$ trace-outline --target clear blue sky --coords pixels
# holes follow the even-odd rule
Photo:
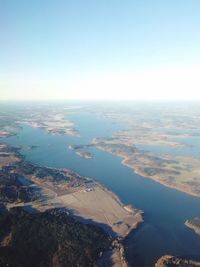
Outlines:
[[[0,0],[0,85],[3,98],[14,98],[18,92],[22,94],[34,88],[36,93],[35,98],[43,98],[50,85],[52,98],[60,98],[62,91],[64,97],[79,97],[78,87],[86,88],[90,77],[96,76],[92,83],[87,86],[94,87],[99,80],[107,82],[110,75],[122,76],[122,81],[128,72],[129,81],[132,72],[140,70],[147,72],[153,70],[156,77],[156,70],[176,68],[175,72],[181,67],[199,69],[200,57],[200,0],[194,0],[112,0],[32,0]],[[54,84],[58,84],[58,92],[53,91]],[[132,86],[136,89],[138,83]],[[110,80],[110,86],[115,86]],[[77,91],[74,96],[72,90]],[[78,85],[76,78],[80,81]]]

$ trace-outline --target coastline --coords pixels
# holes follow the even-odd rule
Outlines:
[[[188,259],[182,258],[183,257],[178,257],[170,255],[165,255],[158,259],[158,260],[155,265],[155,267],[159,267],[174,266],[179,266],[198,267],[200,266],[200,262]]]
[[[96,147],[97,148],[104,151],[116,156],[120,157],[122,159],[121,162],[123,165],[133,170],[134,172],[135,173],[147,179],[150,179],[162,185],[179,191],[190,195],[196,197],[200,197],[200,194],[198,194],[190,190],[188,187],[180,185],[170,183],[165,180],[163,180],[158,176],[149,176],[145,173],[140,170],[139,171],[139,167],[134,165],[131,165],[127,162],[129,161],[129,157],[116,152],[116,153],[106,148],[102,147],[97,144]]]
[[[138,228],[138,225],[144,222],[143,216],[144,212],[143,211],[136,208],[130,205],[124,205],[116,194],[108,189],[108,188],[101,184],[102,183],[97,182],[98,186],[102,188],[102,190],[103,190],[108,194],[117,202],[118,202],[121,207],[131,214],[137,214],[138,216],[138,220],[133,223],[132,227],[129,228],[127,232],[123,235],[122,240],[127,237],[130,233]]]
[[[79,151],[74,152],[76,153],[76,155],[82,158],[88,159],[92,159],[93,157],[89,152]]]
[[[8,173],[17,163],[15,171],[16,175],[20,175],[24,176],[34,185],[41,190],[41,196],[32,201],[17,201],[5,204],[8,209],[15,207],[31,208],[40,212],[44,212],[47,210],[54,208],[65,208],[73,217],[81,220],[86,223],[98,224],[106,232],[111,236],[113,240],[112,247],[109,251],[110,255],[109,259],[112,258],[113,264],[112,266],[118,267],[119,266],[127,267],[128,264],[125,258],[125,251],[123,241],[130,233],[136,229],[141,222],[143,222],[142,211],[130,206],[124,205],[116,194],[97,181],[94,180],[87,177],[83,177],[76,173],[67,169],[52,168],[39,166],[27,161],[21,154],[18,149],[16,149],[5,144],[6,145],[2,145],[2,149],[6,150],[12,149],[11,152],[12,160],[8,165],[2,160],[2,167],[6,166]],[[40,171],[44,176],[38,176],[38,171]],[[28,174],[25,173],[29,170]],[[103,261],[104,256],[102,256]]]
[[[183,188],[182,185],[171,184],[164,180],[163,180],[158,176],[156,176],[152,177],[147,175],[143,172],[137,169],[139,168],[130,165],[125,161],[129,159],[123,159],[122,162],[123,165],[128,167],[132,169],[135,173],[145,178],[150,179],[160,184],[169,188],[174,189],[179,191],[190,195],[196,197],[200,197],[200,195],[193,192],[189,190],[189,188],[185,189],[183,185]]]
[[[169,188],[174,189],[179,191],[190,195],[196,197],[200,197],[200,195],[193,192],[188,189],[190,188],[183,188],[185,187],[181,185],[171,184],[166,181],[167,180],[163,180],[158,176],[152,177],[147,175],[143,172],[138,170],[137,167],[132,166],[127,163],[126,160],[128,159],[124,159],[123,161],[122,159],[122,164],[130,168],[137,174],[144,177],[145,178],[150,179],[160,184]]]
[[[192,230],[197,234],[200,235],[200,226],[198,225],[196,225],[192,222],[198,219],[199,222],[200,220],[199,218],[195,218],[191,220],[186,220],[185,224],[184,222],[185,226],[186,226]]]

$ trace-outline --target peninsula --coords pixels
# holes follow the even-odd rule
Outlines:
[[[188,220],[186,220],[185,225],[191,229],[195,231],[194,232],[200,235],[200,217],[195,217],[195,218]]]
[[[138,103],[133,105],[127,103],[116,108],[113,104],[103,110],[100,106],[95,112],[110,121],[110,123],[122,124],[124,127],[117,131],[110,137],[102,137],[94,138],[91,145],[118,156],[122,158],[122,163],[130,168],[139,175],[149,178],[164,185],[178,190],[194,196],[200,197],[200,175],[199,171],[200,159],[197,144],[199,140],[199,132],[196,127],[200,122],[200,114],[197,106],[188,108],[183,105],[167,105],[147,105]]]

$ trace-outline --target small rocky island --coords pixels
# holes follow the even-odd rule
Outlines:
[[[77,151],[75,152],[77,156],[78,154],[78,156],[86,159],[90,159],[94,157],[93,156],[90,152],[88,152],[81,150],[80,152],[80,149],[85,149],[90,148],[95,146],[93,144],[83,145],[79,144],[81,145],[72,144],[68,146],[68,149]]]
[[[92,159],[93,157],[91,153],[83,151],[77,151],[76,154],[80,157],[87,159]]]
[[[185,223],[186,226],[195,231],[195,233],[199,234],[200,236],[200,217],[196,217],[190,220],[187,220]]]

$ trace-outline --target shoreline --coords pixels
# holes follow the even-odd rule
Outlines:
[[[15,207],[31,208],[39,212],[43,212],[49,209],[56,208],[64,208],[69,211],[72,217],[78,217],[87,223],[96,224],[109,234],[113,241],[112,246],[109,251],[112,261],[114,261],[112,266],[119,266],[128,267],[125,257],[125,248],[123,242],[126,237],[133,231],[136,230],[139,224],[144,221],[142,216],[143,211],[131,206],[124,205],[118,196],[98,181],[87,177],[81,176],[79,174],[68,169],[54,168],[37,165],[26,159],[19,151],[21,148],[16,148],[6,144],[1,146],[6,149],[12,148],[11,155],[16,157],[22,165],[16,169],[16,175],[23,175],[42,191],[42,196],[32,201],[26,201],[14,202],[6,205],[8,209]],[[3,166],[10,166],[12,168],[17,161],[9,163],[9,165],[3,162]],[[62,173],[63,179],[56,181],[54,175],[58,175],[59,178]],[[39,170],[45,175],[41,179],[37,174]],[[33,171],[26,175],[26,172],[33,167]],[[8,172],[11,170],[8,167]]]
[[[198,197],[200,197],[200,195],[198,194],[196,194],[188,189],[188,190],[181,187],[182,186],[177,185],[173,185],[160,179],[160,177],[159,176],[155,177],[152,177],[148,176],[144,173],[138,170],[137,167],[132,166],[127,163],[126,164],[126,160],[128,160],[128,159],[121,160],[123,165],[128,167],[133,170],[136,174],[141,176],[147,179],[150,179],[164,186],[169,188],[174,189],[183,193],[185,193],[191,196]]]
[[[102,147],[97,144],[96,147],[96,148],[109,153],[113,155],[121,158],[122,159],[121,162],[123,165],[131,169],[134,173],[143,177],[144,178],[153,180],[153,181],[158,183],[169,188],[174,189],[181,192],[189,195],[195,197],[200,197],[200,194],[196,194],[188,189],[185,189],[178,185],[174,185],[170,184],[169,183],[162,180],[161,179],[161,178],[157,176],[158,177],[152,177],[147,175],[141,171],[140,170],[139,171],[137,166],[131,165],[128,163],[127,162],[129,159],[129,157],[116,153],[113,152],[108,149]]]
[[[183,258],[179,256],[166,255],[162,255],[157,261],[155,265],[155,267],[159,267],[172,266],[179,266],[198,267],[200,266],[200,262],[191,259],[187,259],[183,257]]]
[[[59,205],[68,208],[70,208],[84,218],[88,218],[100,223],[104,223],[109,225],[115,233],[117,238],[123,238],[128,235],[131,230],[136,228],[139,223],[143,221],[143,216],[142,218],[143,211],[129,205],[123,204],[119,197],[96,179],[83,176],[67,168],[55,168],[38,165],[29,161],[20,153],[21,147],[15,147],[2,143],[1,148],[6,150],[11,154],[12,162],[9,157],[1,157],[2,164],[2,168],[6,167],[5,171],[9,172],[15,164],[20,164],[15,171],[15,175],[23,176],[30,181],[44,192],[45,197],[40,205],[36,199],[36,201],[26,202],[13,202],[8,206],[24,206],[28,204],[31,204],[40,210],[48,209],[50,207]],[[42,179],[37,173],[39,172],[43,174]],[[5,163],[5,159],[10,161],[6,162]]]
[[[169,188],[174,189],[183,193],[185,193],[191,196],[198,197],[200,197],[200,195],[185,189],[180,186],[176,185],[173,185],[160,179],[160,177],[152,177],[148,176],[144,173],[138,170],[137,167],[132,166],[127,163],[126,164],[126,160],[129,160],[127,159],[123,159],[122,162],[123,165],[126,166],[134,171],[135,174],[136,172],[136,174],[141,176],[147,179],[150,179],[164,186]]]
[[[192,223],[192,221],[195,221],[195,219],[199,219],[197,220],[200,221],[199,218],[195,218],[191,220],[186,220],[184,224],[186,225],[184,226],[186,226],[190,229],[194,231],[197,235],[200,235],[200,227],[199,226]]]
[[[88,153],[90,152],[79,151],[74,152],[76,153],[76,155],[82,158],[87,159],[92,159],[93,158],[92,154]]]
[[[47,210],[50,208],[60,207],[66,208],[71,215],[75,219],[87,224],[93,224],[97,225],[102,228],[105,232],[109,234],[112,239],[112,245],[110,249],[105,251],[102,255],[99,260],[101,263],[96,265],[99,267],[103,267],[111,261],[112,261],[112,267],[129,267],[128,260],[126,256],[126,250],[125,241],[128,236],[136,231],[144,221],[143,216],[144,212],[133,207],[131,211],[128,212],[125,205],[121,201],[119,197],[113,192],[99,182],[93,181],[95,189],[94,191],[82,192],[84,191],[78,192],[70,193],[66,195],[62,195],[54,198],[53,202],[48,203]],[[93,207],[87,207],[87,201],[82,194],[93,194],[93,197],[89,199],[89,203],[93,203],[94,207],[98,210],[98,213],[93,212]],[[117,225],[119,221],[113,221],[113,217],[108,215],[113,212],[114,217],[118,216],[118,212],[123,214],[123,210],[126,214],[125,217],[120,220],[119,230]],[[115,211],[115,207],[108,205],[113,201],[119,206],[118,211]],[[75,203],[73,203],[73,197],[80,203],[80,207]],[[107,203],[105,208],[105,204],[101,203],[102,198]],[[42,212],[46,210],[46,208],[41,204]],[[100,202],[101,210],[98,209],[98,205]],[[69,198],[69,203],[67,199],[67,198]],[[54,205],[54,201],[55,199],[55,207]]]
[[[102,188],[102,190],[103,190],[112,197],[115,201],[119,203],[120,206],[131,214],[131,213],[136,214],[140,216],[141,216],[141,220],[136,221],[123,237],[122,240],[123,240],[128,237],[129,233],[130,234],[137,229],[140,224],[144,222],[144,218],[143,217],[144,211],[140,210],[136,208],[131,205],[124,205],[123,203],[117,195],[112,191],[108,189],[108,188],[101,184],[102,183],[97,182],[98,186]]]

